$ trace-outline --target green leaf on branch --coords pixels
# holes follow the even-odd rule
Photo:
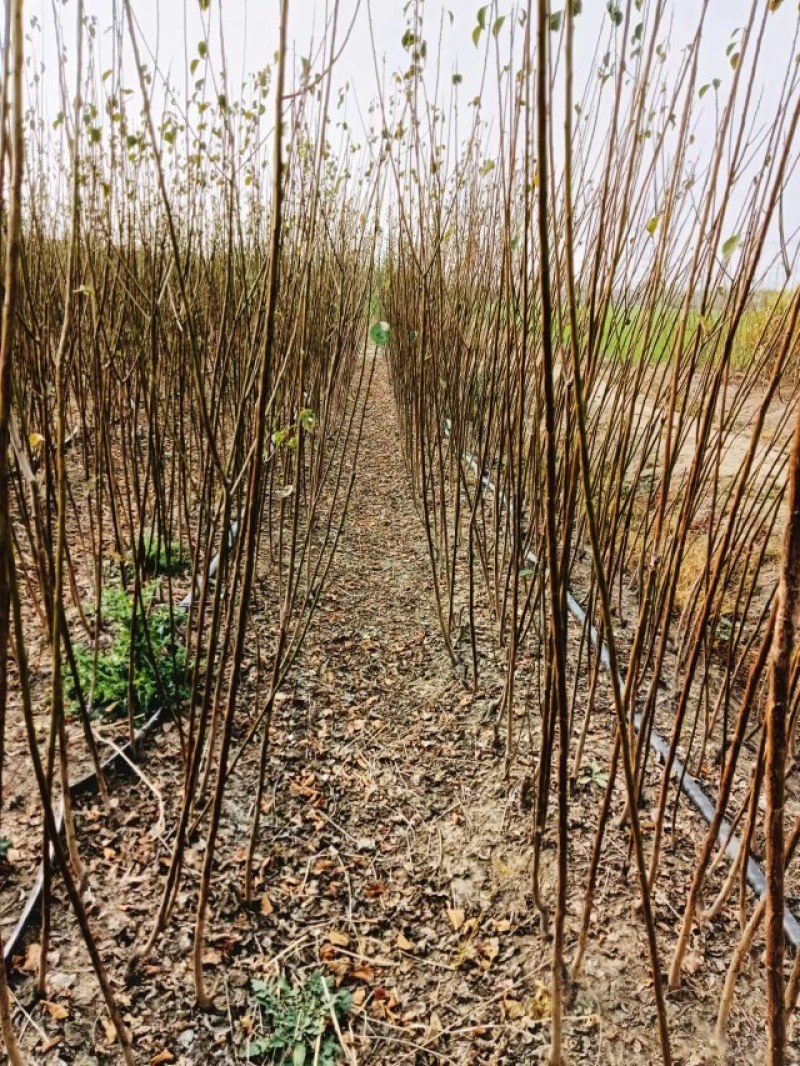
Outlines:
[[[387,347],[390,337],[390,327],[388,323],[384,321],[379,321],[372,325],[369,333],[369,337],[373,344],[379,347]]]
[[[742,239],[740,234],[735,234],[725,240],[722,246],[722,254],[725,259],[729,258],[736,250],[740,244]]]
[[[617,27],[622,24],[624,16],[619,6],[611,0],[607,4],[607,9],[612,22]]]

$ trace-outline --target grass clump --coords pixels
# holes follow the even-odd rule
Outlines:
[[[188,697],[186,648],[175,637],[168,607],[153,603],[159,588],[158,582],[150,582],[142,588],[143,615],[139,610],[133,627],[133,596],[120,587],[104,589],[101,607],[104,624],[111,629],[111,643],[99,651],[95,662],[94,648],[76,644],[74,651],[80,689],[88,700],[90,694],[93,713],[99,716],[125,717],[129,713],[128,701],[132,691],[136,717],[148,717],[163,705],[177,706]],[[70,711],[77,709],[77,690],[71,673],[66,674],[65,693]],[[132,671],[132,683],[129,687],[129,671]],[[131,652],[132,628],[134,645]]]
[[[254,1005],[262,1019],[265,1036],[251,1036],[245,1048],[245,1055],[248,1060],[272,1066],[303,1066],[318,1063],[322,1066],[332,1066],[340,1061],[341,1047],[333,1025],[332,1014],[341,1025],[352,1007],[352,997],[347,990],[331,991],[324,975],[318,970],[308,975],[302,984],[291,984],[283,977],[268,981],[254,980],[252,986]]]
[[[142,545],[142,563],[144,572],[151,576],[171,576],[185,571],[190,562],[182,552],[179,544],[172,541],[168,541],[155,534],[151,534],[144,537]]]

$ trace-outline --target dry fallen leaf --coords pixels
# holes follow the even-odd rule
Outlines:
[[[175,1062],[175,1057],[169,1050],[164,1049],[150,1059],[150,1066],[162,1066],[162,1064],[171,1063]]]
[[[437,1012],[433,1011],[431,1014],[427,1032],[429,1037],[435,1037],[442,1033],[444,1029],[443,1024]]]
[[[525,1009],[524,1004],[519,1001],[512,998],[503,998],[503,1011],[505,1016],[508,1020],[513,1021],[520,1019],[525,1015]]]
[[[537,979],[535,982],[535,989],[534,993],[530,999],[528,1005],[531,1017],[537,1020],[541,1020],[550,1017],[551,1013],[551,1002],[550,991],[547,985]]]
[[[350,961],[346,958],[338,958],[332,960],[327,963],[327,969],[333,973],[335,977],[337,987],[339,987],[348,974],[350,967]]]
[[[499,942],[497,938],[489,938],[479,944],[479,950],[481,957],[481,968],[485,970],[488,969],[499,955]]]
[[[54,1021],[59,1021],[63,1020],[69,1016],[68,1010],[61,1004],[46,1000],[42,1000],[42,1005],[48,1012]]]
[[[260,908],[262,915],[270,915],[274,910],[272,902],[270,900],[268,895],[264,894],[261,899]]]
[[[350,938],[348,934],[334,930],[327,934],[327,940],[335,946],[342,947],[347,947],[350,942]]]
[[[460,908],[447,908],[447,914],[452,926],[455,931],[457,931],[463,926],[465,919],[465,911]]]
[[[396,940],[396,945],[400,950],[409,952],[413,951],[414,947],[413,943],[401,933],[398,933]]]
[[[39,943],[33,942],[28,945],[25,957],[21,967],[24,971],[31,972],[38,970],[41,954],[41,947]]]

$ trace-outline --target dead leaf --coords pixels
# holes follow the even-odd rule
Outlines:
[[[347,976],[350,968],[350,961],[346,958],[337,958],[327,963],[327,969],[334,974],[337,987],[339,987]]]
[[[48,1012],[54,1021],[59,1021],[63,1020],[69,1016],[69,1011],[61,1004],[46,1000],[42,1000],[42,1004]]]
[[[273,913],[274,907],[267,894],[264,894],[261,898],[260,908],[262,915],[269,915]]]
[[[175,1057],[169,1050],[164,1049],[150,1059],[150,1066],[162,1066],[162,1064],[171,1063],[175,1062]]]
[[[551,1013],[551,1002],[550,991],[547,985],[536,979],[534,993],[530,999],[528,1004],[531,1017],[537,1020],[541,1020],[550,1017]]]
[[[513,998],[504,998],[502,1002],[503,1012],[506,1018],[511,1021],[520,1020],[525,1014],[525,1007],[523,1003]]]
[[[466,917],[464,909],[460,908],[447,908],[447,915],[454,930],[457,931],[463,926]]]
[[[410,952],[414,950],[414,945],[410,940],[401,933],[398,933],[396,940],[396,947],[403,951]]]
[[[489,938],[479,943],[478,947],[481,957],[481,968],[486,971],[497,958],[499,954],[499,942],[497,938]]]
[[[437,1012],[433,1011],[430,1017],[428,1028],[428,1034],[431,1038],[437,1036],[443,1032],[444,1028],[443,1024]]]
[[[335,946],[342,947],[347,947],[350,942],[349,934],[334,930],[327,934],[327,940]]]
[[[370,985],[374,980],[375,976],[374,970],[368,965],[362,965],[352,970],[351,975],[353,979],[361,981]]]
[[[37,942],[33,942],[28,945],[26,953],[21,969],[28,972],[36,972],[39,967],[41,955],[41,945]]]

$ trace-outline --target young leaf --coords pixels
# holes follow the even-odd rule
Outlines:
[[[388,323],[384,321],[380,321],[372,325],[369,334],[370,340],[378,347],[387,347],[390,337],[390,327]]]
[[[722,246],[722,254],[724,258],[729,258],[737,248],[741,242],[741,234],[735,234],[725,240]]]
[[[660,220],[660,216],[655,216],[649,220],[646,226],[646,230],[650,236],[654,235],[658,227]]]
[[[607,7],[608,12],[613,24],[616,26],[620,26],[623,21],[623,14],[618,5],[611,0],[608,0]]]
[[[499,16],[495,21],[492,28],[492,32],[494,37],[498,36],[503,24],[506,20],[506,16]]]
[[[549,19],[549,28],[551,32],[559,32],[562,24],[563,14],[563,9],[550,14]]]
[[[487,6],[482,6],[477,13],[477,20],[478,26],[482,29],[486,29],[486,20]]]

